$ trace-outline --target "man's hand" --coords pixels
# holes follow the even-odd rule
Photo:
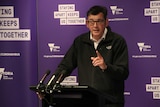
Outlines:
[[[104,70],[108,67],[107,66],[104,61],[103,57],[101,55],[98,51],[96,51],[97,57],[91,57],[92,62],[93,66],[98,66],[103,70]]]

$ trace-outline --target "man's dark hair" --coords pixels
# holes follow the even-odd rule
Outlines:
[[[108,12],[106,7],[102,6],[99,6],[97,5],[92,7],[88,10],[87,14],[87,18],[89,15],[96,15],[100,13],[103,13],[104,17],[105,20],[107,17]]]

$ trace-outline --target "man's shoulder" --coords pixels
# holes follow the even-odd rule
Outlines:
[[[86,33],[83,33],[79,35],[75,38],[75,40],[79,40],[80,39],[81,40],[89,38],[89,32],[84,32]]]
[[[108,38],[116,40],[115,39],[121,40],[125,40],[125,38],[120,34],[116,32],[112,31],[110,31],[108,35]]]

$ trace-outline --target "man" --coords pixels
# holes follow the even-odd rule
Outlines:
[[[127,45],[123,37],[118,34],[111,31],[107,17],[107,10],[105,7],[99,6],[93,6],[88,10],[87,15],[86,25],[87,27],[90,31],[82,34],[76,38],[70,48],[67,52],[60,64],[58,66],[55,72],[57,74],[64,70],[66,71],[65,75],[67,76],[71,74],[72,71],[76,68],[78,68],[78,81],[80,85],[87,85],[94,88],[99,91],[111,96],[115,97],[115,104],[111,104],[106,107],[124,107],[124,80],[126,80],[129,74],[128,65],[128,52]]]

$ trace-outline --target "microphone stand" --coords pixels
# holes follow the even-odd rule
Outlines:
[[[62,75],[61,73],[58,79],[54,85],[53,86],[52,90],[50,90],[50,93],[53,93],[54,91],[59,92],[61,92],[60,88],[61,88],[60,82],[63,76],[63,72]]]
[[[67,70],[62,70],[62,72],[58,74],[57,73],[54,77],[53,75],[51,79],[49,82],[46,87],[46,91],[45,89],[46,93],[53,93],[54,91],[59,92],[61,92],[60,88],[61,88],[60,82],[61,84],[61,82],[64,78],[66,71]],[[57,77],[57,75],[58,75],[58,76]]]
[[[43,76],[39,83],[36,87],[36,90],[38,90],[38,92],[42,91],[40,92],[44,92],[45,86],[45,84],[43,83],[48,75],[50,74],[50,70],[47,70],[45,74]],[[40,90],[41,91],[39,91],[39,90]]]

